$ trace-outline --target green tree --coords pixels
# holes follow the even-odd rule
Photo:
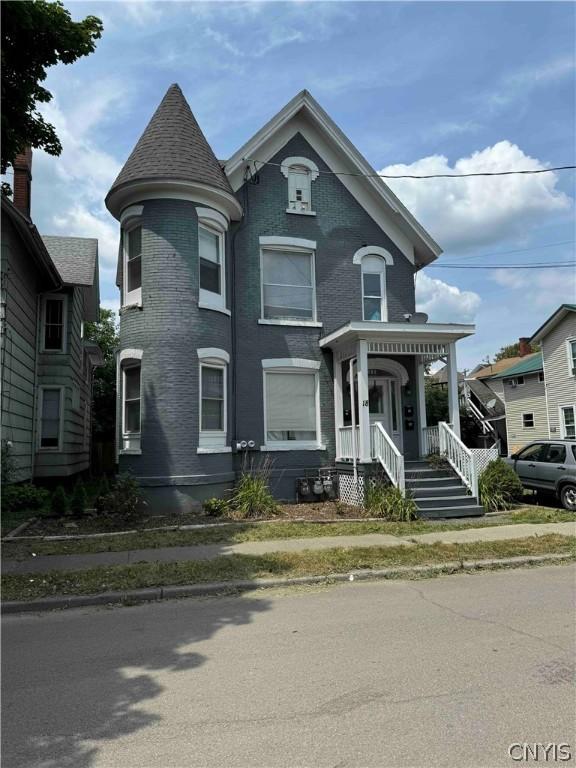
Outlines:
[[[119,342],[116,321],[116,314],[112,310],[101,308],[99,322],[87,323],[85,327],[85,338],[98,344],[103,354],[104,364],[95,369],[93,391],[93,433],[101,440],[113,440],[115,432],[116,393],[116,373],[115,350]]]
[[[1,172],[5,173],[8,165],[28,146],[39,148],[52,155],[60,155],[62,147],[53,125],[45,121],[37,108],[37,104],[51,102],[52,94],[40,84],[47,78],[46,68],[60,63],[69,64],[95,50],[96,40],[102,36],[102,22],[96,16],[88,16],[80,22],[73,21],[69,12],[60,1],[53,2],[46,0],[20,0],[16,2],[1,2],[2,45],[1,56],[2,80],[1,90],[2,100],[1,131]]]
[[[433,385],[428,382],[425,386],[426,418],[428,426],[434,426],[440,421],[449,422],[448,399],[448,390],[438,385]]]
[[[520,348],[519,342],[517,342],[512,344],[501,347],[499,351],[495,354],[494,358],[494,362],[497,362],[503,359],[515,357],[519,356]],[[537,351],[537,348],[531,346],[531,352]]]

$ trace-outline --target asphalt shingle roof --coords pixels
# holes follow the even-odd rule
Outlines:
[[[521,375],[533,373],[543,370],[542,352],[538,352],[526,356],[519,362],[509,368],[503,373],[494,378],[508,378]]]
[[[98,240],[93,238],[50,236],[42,236],[43,241],[61,277],[63,283],[73,285],[90,286],[94,284],[98,252]]]
[[[159,179],[198,182],[212,186],[233,194],[230,184],[196,120],[178,84],[171,85],[112,186],[107,197],[116,189],[132,182]]]

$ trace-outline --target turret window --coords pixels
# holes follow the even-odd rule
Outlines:
[[[199,361],[199,393],[200,415],[198,453],[213,453],[228,452],[232,449],[226,445],[227,439],[227,373],[230,356],[225,350],[214,348],[202,348],[197,350]]]
[[[142,296],[141,292],[142,288],[142,227],[138,225],[123,231],[124,259],[124,305],[140,304]]]
[[[211,209],[197,208],[198,218],[199,278],[199,304],[201,308],[216,310],[230,314],[226,307],[225,241],[225,232],[227,228],[227,222],[222,215]]]

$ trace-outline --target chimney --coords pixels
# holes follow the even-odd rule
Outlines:
[[[523,357],[533,352],[529,343],[529,337],[519,337],[519,357]]]
[[[21,212],[30,218],[31,202],[31,186],[32,176],[31,172],[32,160],[32,149],[28,146],[24,152],[17,155],[14,160],[13,165],[14,178],[13,183],[13,198],[14,204]]]

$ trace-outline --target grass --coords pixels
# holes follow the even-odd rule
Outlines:
[[[292,522],[262,523],[255,526],[229,525],[197,530],[154,531],[98,538],[57,541],[26,540],[3,542],[2,553],[4,558],[23,560],[33,556],[48,555],[84,554],[142,549],[209,544],[228,544],[275,539],[310,538],[329,536],[348,536],[377,533],[399,536],[410,536],[421,533],[497,526],[502,524],[559,522],[574,521],[574,515],[565,511],[546,508],[527,507],[497,518],[478,518],[463,523],[437,522],[433,523],[423,520],[416,520],[406,523],[379,521],[326,523]]]
[[[244,579],[336,574],[363,569],[377,569],[386,567],[435,564],[451,561],[476,560],[526,555],[557,554],[571,554],[576,558],[576,537],[548,535],[507,541],[460,544],[438,544],[385,548],[342,548],[319,551],[308,550],[298,553],[276,553],[260,556],[232,555],[220,557],[210,561],[198,561],[174,563],[146,563],[95,569],[79,572],[53,571],[45,574],[9,575],[3,577],[3,600],[27,600],[56,595],[98,594],[102,592],[172,585]]]

